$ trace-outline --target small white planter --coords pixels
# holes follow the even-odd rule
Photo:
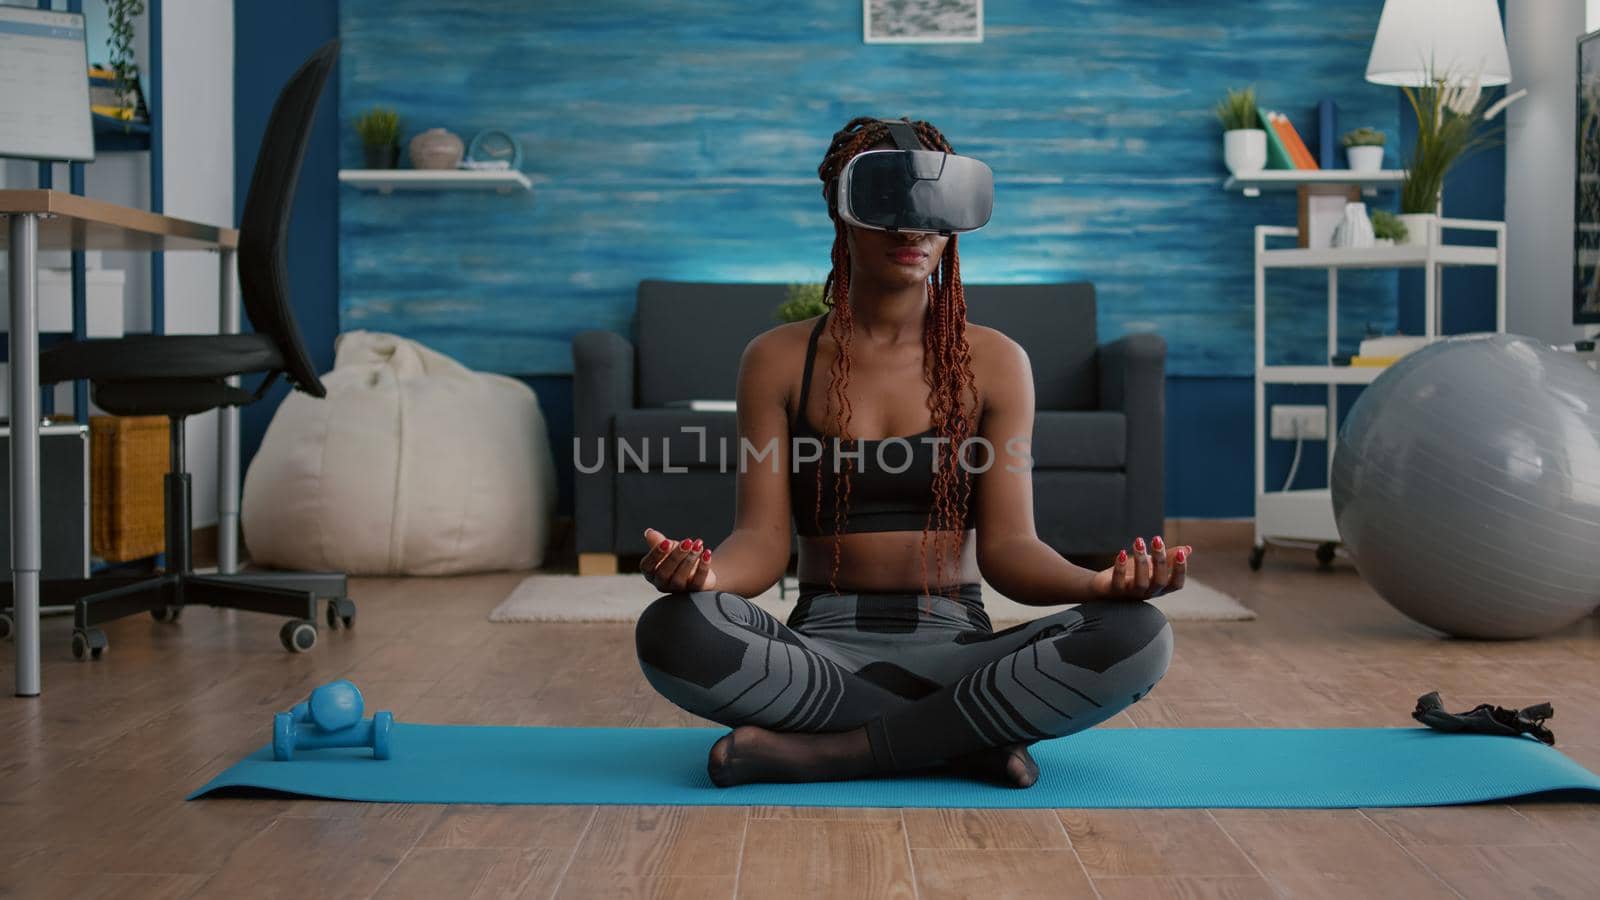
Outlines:
[[[1381,170],[1384,154],[1384,147],[1380,145],[1376,146],[1353,146],[1345,148],[1349,167],[1352,171],[1369,172]]]
[[[1224,131],[1224,162],[1231,174],[1240,175],[1258,172],[1265,168],[1267,160],[1267,149],[1266,132],[1261,129],[1238,129]]]
[[[1407,232],[1406,238],[1399,243],[1405,245],[1420,246],[1428,244],[1431,240],[1438,216],[1432,213],[1407,213],[1396,216],[1405,225]]]

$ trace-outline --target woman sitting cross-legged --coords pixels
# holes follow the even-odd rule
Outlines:
[[[699,540],[645,531],[651,547],[640,568],[659,596],[642,612],[635,635],[640,666],[650,683],[675,705],[734,729],[711,746],[708,767],[713,783],[830,780],[944,770],[1025,788],[1039,777],[1029,744],[1090,729],[1144,697],[1166,673],[1172,654],[1172,628],[1149,598],[1182,588],[1190,549],[1137,538],[1110,568],[1095,572],[1068,561],[1036,537],[1029,449],[1035,410],[1030,360],[1018,344],[999,332],[967,322],[954,232],[887,230],[840,209],[840,175],[857,154],[903,146],[911,132],[927,151],[955,152],[932,125],[860,118],[836,133],[818,171],[836,234],[822,317],[772,328],[751,341],[743,354],[736,388],[740,447],[776,448],[772,457],[740,459],[735,530],[714,552]],[[790,556],[790,518],[799,534],[800,597],[786,624],[749,602],[782,578]],[[981,579],[1020,604],[1070,607],[994,632],[979,596]]]

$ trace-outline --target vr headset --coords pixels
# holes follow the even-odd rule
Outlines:
[[[897,149],[864,151],[851,159],[837,179],[836,206],[841,218],[852,225],[873,230],[950,234],[973,231],[985,225],[991,217],[993,202],[993,174],[987,165],[974,158],[924,149],[911,124],[896,120],[883,120]]]

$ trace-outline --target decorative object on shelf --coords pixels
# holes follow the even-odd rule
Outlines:
[[[1217,104],[1216,113],[1224,131],[1224,162],[1231,174],[1238,175],[1261,171],[1267,163],[1267,134],[1259,125],[1254,87],[1250,86],[1240,90],[1229,89],[1226,98]]]
[[[443,128],[432,128],[413,137],[409,144],[409,152],[413,167],[419,169],[456,169],[464,154],[464,144],[458,136]]]
[[[479,131],[471,140],[466,151],[466,158],[461,164],[463,168],[488,170],[511,169],[520,169],[522,158],[521,145],[505,130],[491,128]]]
[[[1365,203],[1358,201],[1352,201],[1345,204],[1342,221],[1335,227],[1332,239],[1332,246],[1340,248],[1364,248],[1374,246],[1375,237],[1372,225],[1368,218]]]
[[[142,95],[137,95],[139,72],[134,50],[135,31],[134,21],[145,12],[144,0],[107,0],[107,24],[110,31],[108,46],[110,53],[110,67],[115,76],[114,90],[119,99],[117,106],[130,111],[141,109],[143,105]],[[117,116],[125,120],[133,119],[132,114]]]
[[[824,300],[823,285],[819,283],[790,284],[785,301],[775,310],[774,317],[783,322],[793,322],[807,319],[826,313],[828,308]]]
[[[1370,219],[1376,243],[1379,247],[1405,243],[1407,236],[1407,226],[1399,218],[1389,211],[1380,209],[1372,211]]]
[[[355,127],[362,140],[365,167],[369,169],[393,169],[398,165],[400,124],[398,113],[390,108],[375,107],[356,120]]]
[[[983,0],[863,0],[863,39],[865,43],[981,43],[983,38]]]
[[[1497,143],[1504,127],[1485,130],[1482,123],[1489,121],[1503,108],[1502,104],[1490,105],[1477,77],[1462,85],[1446,73],[1421,87],[1401,86],[1418,122],[1417,132],[1400,199],[1402,216],[1408,227],[1408,244],[1425,244],[1435,239],[1435,223],[1423,217],[1435,217],[1440,207],[1443,182],[1450,167],[1466,156]]]
[[[1331,496],[1338,532],[1357,563],[1361,576],[1398,611],[1422,624],[1459,637],[1502,640],[1533,637],[1557,631],[1587,616],[1600,601],[1600,498],[1581,475],[1581,463],[1600,424],[1600,380],[1574,356],[1527,337],[1505,334],[1455,336],[1414,351],[1382,372],[1352,405],[1341,430],[1331,467]],[[1421,558],[1434,571],[1451,573],[1448,578],[1417,577]]]
[[[1384,154],[1385,136],[1381,131],[1368,127],[1362,127],[1346,133],[1341,141],[1345,149],[1349,167],[1353,171],[1381,171]]]
[[[1439,213],[1443,180],[1450,166],[1466,155],[1493,143],[1490,135],[1478,133],[1479,127],[1527,92],[1520,91],[1490,105],[1481,88],[1509,84],[1512,74],[1497,0],[1385,0],[1365,75],[1368,82],[1401,87],[1416,114],[1418,132],[1401,197],[1401,218],[1407,222],[1409,244],[1425,244],[1435,238],[1436,222],[1424,217]]]

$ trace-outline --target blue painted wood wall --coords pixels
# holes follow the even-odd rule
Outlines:
[[[1393,167],[1399,119],[1394,91],[1361,80],[1382,0],[1216,0],[1204,3],[1017,0],[986,2],[983,44],[863,44],[859,2],[708,0],[438,4],[435,0],[341,0],[340,164],[361,167],[355,118],[376,104],[399,109],[406,134],[443,126],[466,138],[485,126],[507,129],[522,145],[533,194],[418,193],[383,196],[345,189],[339,201],[339,327],[393,331],[422,341],[477,368],[524,375],[569,373],[571,335],[595,326],[628,333],[636,283],[644,277],[763,282],[823,280],[832,236],[815,171],[832,133],[855,115],[908,115],[938,124],[957,150],[988,161],[997,176],[996,212],[990,227],[961,239],[963,275],[970,282],[1095,281],[1104,338],[1151,328],[1167,336],[1174,376],[1249,375],[1253,351],[1251,228],[1260,222],[1294,223],[1292,195],[1248,199],[1222,192],[1221,138],[1211,107],[1228,87],[1254,83],[1265,105],[1289,112],[1310,142],[1316,100],[1332,95],[1341,105],[1341,126],[1370,125],[1390,133]],[[1318,363],[1326,329],[1321,275],[1273,275],[1276,359]],[[1396,289],[1394,273],[1346,273],[1340,284],[1348,350],[1366,323],[1393,330]]]

